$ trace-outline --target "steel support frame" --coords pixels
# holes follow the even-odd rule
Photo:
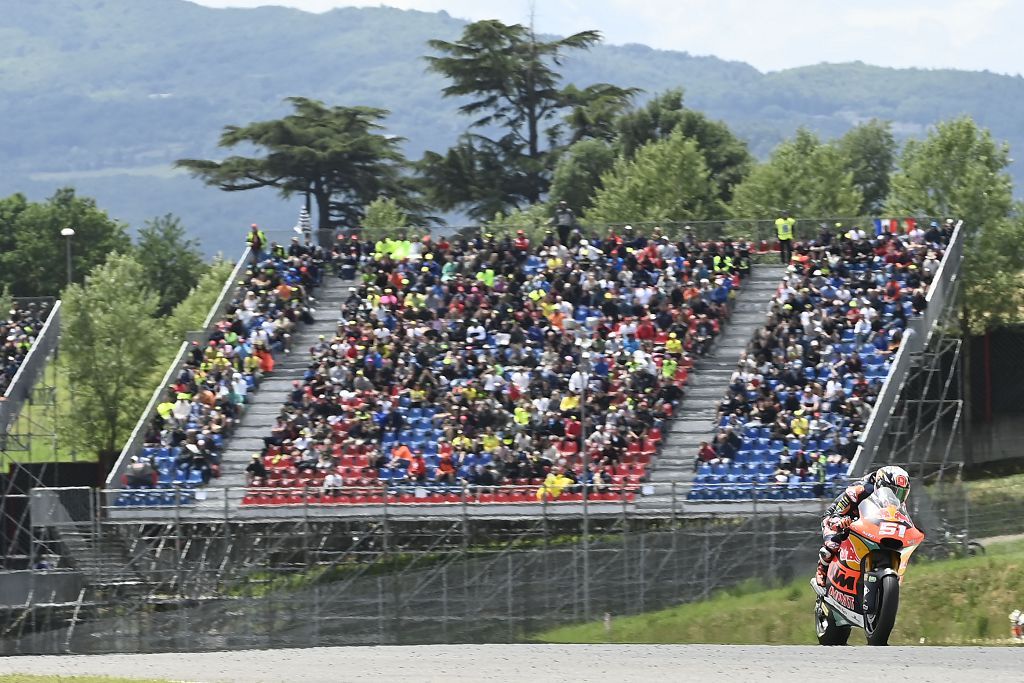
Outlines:
[[[962,355],[963,346],[958,317],[960,292],[956,291],[948,300],[940,318],[933,329],[928,344],[921,353],[915,356],[874,458],[873,465],[898,464],[908,468],[909,472],[923,482],[938,482],[959,471],[962,462],[955,452],[956,446],[962,446],[964,410],[962,371]]]

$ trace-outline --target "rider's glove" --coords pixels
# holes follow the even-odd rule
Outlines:
[[[853,518],[841,515],[838,515],[828,520],[828,525],[839,531],[840,531],[850,526],[853,522]]]

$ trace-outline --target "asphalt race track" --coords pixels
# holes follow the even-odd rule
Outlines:
[[[0,672],[63,675],[104,675],[209,682],[270,682],[335,683],[341,681],[527,681],[531,683],[575,681],[736,681],[820,681],[833,677],[879,679],[896,682],[1019,682],[1024,680],[1024,649],[991,647],[907,647],[903,648],[681,645],[447,645],[439,646],[348,647],[176,654],[12,657],[0,659]]]

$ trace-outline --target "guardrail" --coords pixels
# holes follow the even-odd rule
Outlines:
[[[61,302],[47,298],[47,302],[53,303],[45,322],[27,355],[0,400],[0,449],[4,446],[6,435],[18,416],[23,405],[30,397],[37,378],[43,370],[48,358],[57,347],[60,335],[60,314]],[[19,304],[26,300],[17,299]]]
[[[963,254],[963,221],[959,220],[926,296],[927,306],[923,314],[910,320],[887,377],[878,395],[869,420],[860,437],[858,447],[850,469],[851,476],[862,477],[873,464],[876,450],[886,430],[890,416],[902,391],[915,355],[920,354],[926,348],[932,332],[955,292]]]
[[[649,221],[589,222],[578,220],[575,227],[588,236],[605,236],[611,231],[621,235],[626,224],[632,226],[635,235],[651,236],[656,231],[675,240],[689,234],[701,241],[716,240],[747,240],[756,243],[777,244],[776,216],[769,218],[754,218],[686,221],[677,220]],[[533,239],[543,230],[557,231],[551,216],[529,222],[501,223],[493,222],[483,225],[430,227],[426,226],[410,226],[391,228],[376,228],[368,232],[375,236],[415,235],[430,232],[467,238],[490,234],[500,238],[514,235],[519,230],[525,230]],[[807,241],[817,238],[824,224],[835,234],[856,226],[871,232],[875,230],[874,217],[866,216],[795,218],[794,240]],[[914,217],[918,224],[931,218]],[[905,216],[897,220],[906,221]]]
[[[509,517],[602,515],[623,513],[657,516],[721,514],[742,516],[768,506],[781,511],[795,510],[819,513],[847,482],[836,480],[824,483],[731,483],[707,484],[667,483],[589,487],[585,494],[581,485],[568,488],[555,495],[539,495],[542,484],[518,484],[498,486],[458,485],[343,486],[327,491],[320,485],[281,487],[177,487],[153,489],[109,489],[101,492],[105,519],[168,521],[218,521],[308,517],[325,518],[383,516],[412,519],[460,515]]]
[[[108,488],[120,485],[122,476],[125,472],[131,457],[141,451],[148,427],[156,413],[156,409],[164,393],[174,377],[181,372],[185,364],[186,353],[191,342],[208,338],[211,328],[224,314],[231,300],[231,292],[237,285],[239,276],[248,265],[250,249],[246,247],[203,323],[203,331],[188,333],[179,348],[172,363],[153,393],[143,413],[134,428],[106,479],[105,483]]]

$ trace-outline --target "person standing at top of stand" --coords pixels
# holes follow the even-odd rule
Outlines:
[[[251,254],[253,263],[258,263],[261,259],[267,245],[267,239],[265,233],[259,229],[258,225],[253,223],[246,239],[247,244],[251,250]]]
[[[783,211],[781,216],[775,220],[775,225],[780,248],[780,256],[782,264],[788,265],[791,259],[794,234],[795,219],[791,218],[788,211]]]
[[[555,224],[558,232],[559,240],[563,246],[569,247],[569,241],[572,229],[575,225],[575,214],[566,201],[563,200],[558,202],[555,211]]]

